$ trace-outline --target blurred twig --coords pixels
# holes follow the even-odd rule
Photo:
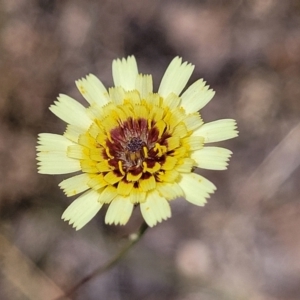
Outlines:
[[[247,206],[257,205],[259,201],[269,199],[273,197],[282,185],[300,165],[300,123],[294,127],[285,137],[270,153],[251,175],[241,188],[238,198],[244,198]]]
[[[68,299],[68,297],[72,296],[81,286],[95,277],[100,275],[104,273],[114,267],[135,244],[139,241],[146,231],[148,227],[148,225],[144,222],[141,227],[138,234],[136,234],[132,235],[129,243],[115,256],[103,266],[102,266],[98,268],[90,274],[85,277],[81,280],[74,286],[63,294],[63,295],[59,297],[54,299],[55,300],[64,300]]]
[[[1,267],[1,271],[7,280],[11,283],[23,294],[30,300],[39,299],[47,300],[57,297],[64,292],[23,253],[4,236],[0,234],[0,251]],[[70,298],[65,298],[66,300]]]

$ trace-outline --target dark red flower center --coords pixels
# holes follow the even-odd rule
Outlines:
[[[135,175],[143,172],[143,177],[151,175],[142,170],[145,169],[145,162],[148,169],[153,168],[156,162],[161,164],[165,161],[167,153],[162,154],[158,151],[157,146],[158,145],[167,147],[167,139],[171,135],[165,131],[159,137],[159,131],[154,122],[150,124],[144,119],[135,119],[129,118],[118,126],[110,131],[110,138],[105,142],[109,153],[103,153],[104,157],[108,160],[109,164],[121,173],[125,173],[129,172]],[[122,170],[120,170],[120,162],[122,166]]]
[[[137,137],[133,137],[127,144],[127,150],[131,152],[135,152],[140,151],[145,144],[144,143],[141,139]]]

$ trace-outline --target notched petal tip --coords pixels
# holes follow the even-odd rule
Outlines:
[[[73,226],[76,230],[80,229],[88,223],[98,212],[103,205],[98,202],[99,194],[98,192],[91,190],[86,192],[80,196],[69,205],[62,215],[62,219],[69,222],[69,224]]]
[[[126,225],[129,220],[133,210],[134,205],[130,202],[129,198],[127,197],[118,196],[118,197],[113,200],[110,204],[106,213],[105,219],[105,223],[111,225],[111,224],[120,225]]]
[[[155,190],[154,190],[150,192],[149,193],[147,199],[145,202],[140,204],[141,213],[142,213],[144,219],[150,228],[161,222],[164,220],[166,220],[171,217],[171,209],[168,201],[163,197]]]
[[[171,93],[178,95],[180,95],[182,91],[186,85],[195,67],[191,63],[185,62],[182,63],[182,58],[176,56],[171,62],[167,68],[164,74],[160,84],[158,92],[161,96],[166,97]]]
[[[184,192],[186,200],[195,205],[199,206],[203,206],[207,203],[207,199],[210,198],[210,194],[214,193],[216,189],[216,186],[211,182],[202,176],[199,175],[194,173],[189,173],[191,174],[181,174],[181,179],[179,183]]]
[[[210,85],[204,85],[207,83],[203,79],[199,79],[191,85],[188,88],[181,96],[182,100],[181,104],[184,108],[187,113],[190,113],[197,112],[203,108],[204,106],[208,104],[210,100],[214,97],[215,93],[215,91],[211,89],[209,89]]]
[[[215,121],[203,124],[201,127],[194,131],[193,135],[197,136],[201,136],[205,138],[205,143],[219,142],[220,141],[231,139],[237,136],[238,136],[237,125],[235,120],[233,119],[221,119]]]
[[[208,169],[213,170],[223,170],[227,169],[228,163],[229,160],[232,155],[232,151],[229,150],[224,148],[218,147],[208,147],[206,146],[204,147],[198,151],[194,151],[191,155],[191,156],[195,161],[198,168]]]
[[[79,91],[89,104],[92,105],[96,104],[100,106],[100,107],[107,104],[109,100],[107,96],[107,91],[103,84],[99,79],[98,77],[91,73],[80,79],[75,81],[75,83]]]
[[[113,79],[115,87],[120,87],[124,88],[125,91],[130,91],[135,89],[135,85],[136,79],[138,75],[138,68],[137,63],[134,56],[128,56],[126,59],[122,57],[122,60],[118,59],[114,60],[112,64],[112,71]]]

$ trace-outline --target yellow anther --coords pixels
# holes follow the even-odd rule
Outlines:
[[[148,167],[147,169],[147,163],[145,162],[143,162],[143,173],[147,172]]]
[[[152,174],[153,174],[160,170],[161,166],[158,162],[155,162],[154,166],[152,167],[148,167],[146,162],[143,162],[143,173],[148,172]]]
[[[160,157],[165,153],[167,152],[167,148],[166,146],[162,146],[158,143],[156,143],[154,149],[155,150],[159,153],[156,154]]]
[[[138,150],[137,152],[131,152],[129,153],[129,157],[131,161],[136,161],[140,159],[141,158],[141,154]]]
[[[115,158],[110,154],[108,146],[105,150],[106,153],[108,157],[112,159],[113,158]]]
[[[123,169],[122,161],[119,160],[118,163],[119,170],[123,176],[124,174],[125,176],[125,173]]]
[[[144,146],[143,149],[144,157],[147,158],[148,158],[148,151],[147,147]]]
[[[162,138],[161,137],[164,132],[166,127],[166,123],[162,120],[159,120],[156,124],[156,126],[159,132],[158,138]]]
[[[108,130],[107,133],[107,137],[110,142],[113,142],[111,136],[110,132]]]

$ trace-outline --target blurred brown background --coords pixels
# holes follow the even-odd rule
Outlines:
[[[103,221],[105,209],[78,233],[60,219],[62,212],[72,200],[65,197],[57,184],[67,176],[37,175],[35,153],[36,137],[39,132],[63,133],[65,125],[47,109],[59,93],[68,94],[84,103],[73,81],[93,72],[108,86],[112,86],[111,69],[112,59],[132,54],[137,57],[140,72],[153,74],[156,89],[168,64],[174,56],[179,55],[196,65],[190,83],[203,76],[216,91],[215,99],[201,112],[206,122],[222,118],[233,118],[238,121],[240,137],[219,144],[234,151],[229,170],[220,172],[200,170],[202,174],[215,183],[218,189],[204,208],[196,207],[181,199],[172,202],[173,217],[148,231],[141,241],[117,267],[83,286],[71,299],[151,300],[300,300],[300,154],[300,0],[239,0],[235,1],[213,0],[162,1],[114,0],[1,0],[0,5],[0,171],[0,300],[52,300],[110,258],[126,243],[126,235],[135,231],[142,221],[138,209],[126,227],[106,226]]]

